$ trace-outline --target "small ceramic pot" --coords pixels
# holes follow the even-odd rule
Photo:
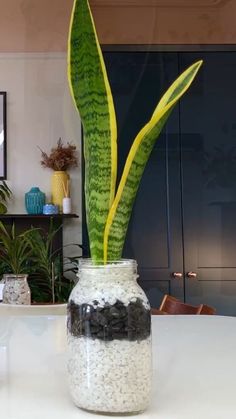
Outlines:
[[[49,204],[45,204],[43,208],[43,214],[46,215],[53,215],[58,214],[59,210],[58,211],[58,207],[57,205]]]

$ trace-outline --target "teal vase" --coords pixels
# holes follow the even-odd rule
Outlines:
[[[28,214],[43,214],[43,207],[45,204],[45,194],[37,187],[32,187],[29,192],[28,191],[25,195],[25,204],[26,210]]]

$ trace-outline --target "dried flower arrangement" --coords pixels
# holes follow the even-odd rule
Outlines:
[[[60,137],[57,143],[57,146],[52,148],[50,154],[48,154],[40,149],[41,153],[41,160],[40,162],[43,167],[52,169],[55,171],[65,171],[71,168],[78,166],[78,158],[76,148],[76,146],[71,144],[68,141],[67,145],[63,145],[61,138]]]

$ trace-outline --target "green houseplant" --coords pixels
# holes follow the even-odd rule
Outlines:
[[[68,366],[70,391],[76,405],[85,409],[102,413],[121,414],[137,413],[145,410],[149,402],[151,390],[151,351],[150,328],[150,306],[146,296],[136,282],[137,276],[136,261],[121,260],[126,233],[134,201],[145,166],[161,131],[176,104],[192,83],[202,63],[198,61],[184,71],[169,88],[158,103],[150,118],[135,138],[127,158],[119,185],[116,185],[117,161],[117,135],[116,118],[112,95],[104,62],[88,0],[75,0],[73,8],[69,33],[68,54],[68,76],[71,94],[82,121],[84,138],[85,186],[86,219],[90,246],[91,260],[79,262],[79,281],[70,296],[68,311]]]
[[[74,284],[74,275],[71,277],[65,274],[72,272],[74,273],[74,261],[75,257],[65,258],[62,261],[61,249],[54,246],[56,235],[63,226],[55,227],[52,221],[50,221],[49,230],[45,231],[42,229],[32,229],[31,234],[27,236],[27,240],[31,249],[31,259],[32,263],[30,277],[30,284],[33,303],[49,303],[53,304],[58,303],[66,303]]]
[[[16,233],[15,224],[9,227],[0,222],[0,276],[3,276],[3,282],[9,281],[11,288],[14,280],[15,289],[19,288],[20,280],[28,278],[32,303],[42,304],[47,303],[53,304],[56,303],[65,303],[67,300],[75,281],[75,259],[78,260],[75,256],[67,258],[63,261],[61,254],[61,249],[54,249],[54,240],[57,233],[61,226],[57,229],[51,221],[48,232],[38,228],[31,228],[20,233]],[[73,275],[69,275],[72,271]]]
[[[24,274],[28,272],[30,268],[30,260],[32,255],[32,251],[29,245],[28,238],[32,233],[32,229],[27,230],[21,233],[17,233],[15,227],[15,223],[12,224],[11,228],[7,228],[0,220],[0,262],[2,267],[4,267],[5,273],[18,274]],[[1,267],[1,271],[4,269]]]
[[[141,177],[148,159],[155,143],[163,127],[177,102],[189,88],[203,61],[198,61],[184,71],[174,83],[170,86],[157,105],[150,119],[137,135],[134,141],[127,158],[120,183],[116,189],[117,157],[117,133],[115,112],[112,95],[103,58],[90,8],[87,0],[76,0],[74,4],[71,21],[68,48],[68,75],[71,94],[82,121],[84,136],[85,184],[86,213],[91,255],[94,262],[104,260],[118,260],[121,256],[130,215]]]
[[[28,242],[28,238],[31,233],[31,230],[27,230],[19,234],[16,234],[14,222],[11,228],[6,228],[0,220],[0,269],[2,274],[4,274],[4,280],[5,284],[3,292],[3,303],[26,304],[30,304],[30,289],[27,282],[27,279],[30,268],[30,261],[32,254],[31,249]]]

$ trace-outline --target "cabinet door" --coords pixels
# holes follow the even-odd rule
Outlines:
[[[183,298],[183,279],[173,279],[172,272],[183,272],[182,236],[181,221],[179,141],[178,129],[179,125],[178,107],[173,113],[166,128],[158,140],[145,170],[134,207],[128,230],[123,256],[136,259],[139,265],[140,283],[147,293],[151,302],[152,306],[158,306],[164,293],[170,293]],[[150,118],[158,101],[163,93],[178,74],[178,57],[176,53],[140,52],[105,52],[105,59],[114,99],[118,123],[118,151],[119,177],[120,177],[130,147],[137,133]]]
[[[195,304],[204,302],[216,307],[218,314],[231,315],[236,315],[236,52],[212,52],[208,53],[180,53],[181,70],[201,57],[205,61],[197,79],[191,87],[191,91],[181,103],[180,110],[182,153],[183,191],[184,237],[184,250],[185,272],[193,272],[197,274],[196,278],[185,276],[185,291],[186,301]]]

